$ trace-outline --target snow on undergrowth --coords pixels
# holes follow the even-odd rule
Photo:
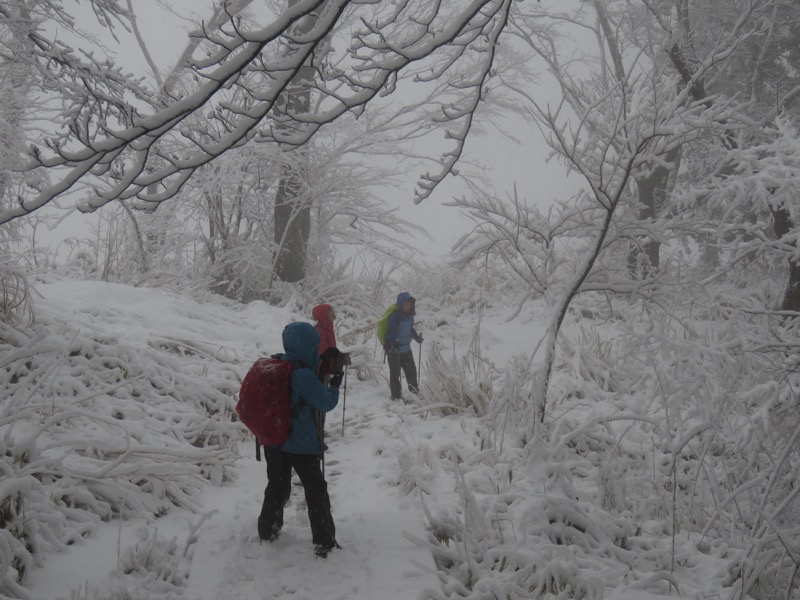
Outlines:
[[[95,283],[63,282],[47,287],[45,300],[37,299],[36,324],[27,328],[0,325],[0,468],[2,472],[0,496],[0,593],[12,597],[25,597],[21,582],[29,570],[44,563],[48,551],[63,550],[81,537],[91,536],[99,521],[166,514],[173,506],[197,510],[197,492],[207,484],[220,485],[234,475],[231,466],[242,427],[232,419],[232,399],[239,386],[239,357],[220,340],[204,338],[209,310],[192,314],[192,303],[174,293]]]
[[[536,423],[531,396],[538,370],[529,355],[544,330],[548,307],[535,304],[508,323],[508,308],[462,292],[472,308],[419,294],[418,323],[425,336],[421,399],[404,408],[403,434],[412,441],[396,452],[364,447],[363,455],[393,463],[386,484],[418,501],[428,532],[406,536],[432,556],[438,587],[408,593],[427,600],[544,598],[621,599],[669,597],[722,598],[796,598],[800,531],[796,341],[795,326],[741,313],[708,297],[706,310],[638,311],[621,303],[601,318],[589,303],[574,311],[562,335],[544,423]],[[240,378],[255,355],[275,351],[283,324],[304,314],[254,303],[246,307],[210,299],[200,302],[167,290],[149,290],[92,282],[53,281],[39,286],[34,325],[1,325],[0,488],[0,597],[26,598],[25,573],[46,564],[50,553],[92,536],[101,521],[163,516],[178,508],[198,513],[185,539],[165,539],[155,529],[143,529],[135,546],[121,549],[114,583],[93,598],[172,598],[187,588],[194,539],[207,517],[198,501],[202,489],[227,485],[237,474],[238,442],[248,438],[231,413]],[[367,373],[379,396],[384,385],[379,362],[368,358]],[[370,315],[347,325],[364,332]]]
[[[483,369],[484,357],[430,363],[428,377],[438,383],[440,392],[430,408],[448,414],[467,404],[478,417],[465,443],[420,454],[432,473],[447,473],[456,493],[446,500],[439,494],[425,503],[430,535],[419,542],[434,554],[442,587],[425,596],[433,600],[495,598],[640,598],[648,595],[708,598],[798,598],[800,522],[798,380],[796,368],[796,324],[771,321],[769,316],[745,316],[719,303],[720,309],[677,320],[680,307],[644,319],[623,307],[611,320],[584,320],[575,312],[559,343],[559,355],[543,425],[531,417],[530,381],[537,376],[530,363],[513,358],[503,369]],[[450,377],[460,368],[473,384]],[[419,486],[424,499],[427,484]]]

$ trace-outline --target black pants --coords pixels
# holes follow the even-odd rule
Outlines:
[[[417,370],[412,351],[398,353],[394,352],[389,352],[387,356],[389,367],[389,384],[392,399],[400,399],[402,396],[402,388],[400,378],[401,368],[405,376],[409,391],[416,394],[418,391]]]
[[[264,447],[268,482],[265,490],[262,508],[258,521],[259,536],[263,539],[272,539],[283,526],[283,510],[290,497],[292,468],[297,474],[304,489],[312,535],[312,540],[315,545],[332,547],[336,544],[334,523],[332,517],[327,485],[321,471],[321,455],[306,455],[286,453],[277,448]]]

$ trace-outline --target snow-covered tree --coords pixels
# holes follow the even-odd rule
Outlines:
[[[797,432],[796,311],[784,310],[797,252],[798,232],[791,219],[773,219],[777,209],[796,215],[798,138],[795,115],[792,52],[769,52],[759,45],[761,68],[744,60],[750,43],[782,30],[790,40],[791,24],[782,2],[709,3],[597,2],[582,4],[584,12],[565,14],[556,23],[593,30],[605,49],[612,34],[622,52],[597,54],[594,62],[574,60],[542,29],[544,13],[534,10],[519,22],[521,35],[544,59],[563,91],[562,103],[549,106],[531,87],[516,87],[567,169],[584,177],[586,191],[544,212],[526,200],[525,189],[505,199],[483,192],[463,201],[479,225],[462,246],[464,261],[499,256],[525,286],[524,299],[543,293],[553,304],[553,317],[544,342],[534,341],[534,352],[542,350],[534,382],[519,385],[513,365],[505,376],[512,391],[493,412],[528,410],[539,418],[521,420],[528,431],[519,438],[528,443],[539,422],[553,454],[583,438],[587,456],[597,451],[603,428],[612,431],[607,442],[614,447],[636,430],[653,443],[664,477],[654,488],[672,498],[657,509],[672,512],[674,530],[698,536],[700,548],[710,539],[724,539],[738,548],[731,562],[731,598],[791,596],[796,593],[796,529],[787,525],[797,519],[795,464]],[[643,279],[631,279],[627,266],[627,245],[650,239],[660,244],[658,268]],[[736,80],[753,84],[769,55],[784,68],[762,91],[787,83],[776,111]],[[668,27],[689,5],[698,10],[690,37],[696,54],[666,44]],[[601,458],[598,475],[623,511],[638,510],[630,500],[653,482],[625,483],[628,494],[613,491],[620,482]],[[670,171],[661,209],[648,215],[641,210],[643,186],[658,169]],[[661,408],[647,417],[627,412],[626,395],[653,398]],[[703,263],[700,249],[711,240],[719,257],[712,269]],[[597,315],[625,324],[612,334],[606,324],[582,321]],[[606,72],[626,73],[624,77],[603,77]],[[789,262],[789,287],[782,288]]]
[[[194,33],[203,38],[203,53],[194,53],[187,63],[193,88],[169,96],[165,106],[155,106],[152,92],[123,77],[113,66],[78,60],[66,48],[61,54],[60,69],[51,76],[52,86],[67,106],[67,130],[31,151],[28,173],[31,177],[47,170],[52,178],[50,185],[27,188],[16,203],[4,206],[0,223],[37,210],[81,182],[92,187],[93,194],[80,205],[90,211],[112,200],[136,197],[146,202],[160,202],[173,197],[197,170],[236,146],[256,140],[301,146],[323,126],[349,112],[362,113],[374,99],[397,90],[403,77],[446,82],[450,94],[438,117],[453,143],[438,173],[423,175],[417,200],[427,197],[457,162],[492,68],[499,37],[504,30],[513,4],[510,0],[429,3],[419,0],[392,5],[352,0],[302,0],[253,24],[232,15],[223,25]],[[282,111],[278,103],[302,69],[313,67],[312,93],[318,98],[312,111]],[[35,51],[36,66],[43,70],[57,46],[44,39]],[[188,117],[199,110],[214,127],[188,126]],[[313,21],[306,34],[293,35],[298,24]],[[339,28],[346,34],[330,37]],[[83,68],[83,80],[75,74]],[[230,90],[239,92],[231,100]]]
[[[748,99],[742,110],[751,121],[746,128],[734,127],[722,141],[723,148],[733,150],[729,155],[720,151],[711,167],[712,177],[737,177],[742,173],[740,152],[758,148],[770,155],[773,151],[764,149],[765,140],[773,140],[784,148],[774,150],[775,156],[784,155],[788,122],[800,123],[800,57],[797,50],[800,37],[800,9],[795,2],[752,2],[722,6],[709,2],[686,3],[675,2],[683,35],[681,43],[676,42],[670,50],[670,58],[686,85],[691,87],[695,96],[707,94],[709,103],[722,96]],[[767,195],[759,194],[751,195],[743,190],[720,203],[710,199],[708,203],[715,215],[731,213],[731,201],[737,206],[743,222],[742,234],[747,238],[753,225],[762,228],[763,235],[779,240],[774,249],[782,256],[788,277],[780,308],[789,311],[800,311],[800,264],[797,259],[798,209],[797,194],[785,190],[798,175],[790,167],[777,174],[773,169],[763,175]],[[787,167],[795,162],[790,155]]]

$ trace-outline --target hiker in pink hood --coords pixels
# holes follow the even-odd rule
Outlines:
[[[320,335],[320,343],[318,353],[321,356],[329,347],[337,348],[333,321],[335,320],[336,316],[335,310],[328,303],[323,303],[316,306],[312,309],[312,318],[316,321],[315,327]]]
[[[322,382],[326,384],[331,374],[342,371],[344,367],[349,366],[351,362],[348,354],[340,352],[337,348],[333,322],[336,318],[335,310],[328,304],[324,303],[318,305],[312,309],[312,316],[316,322],[314,327],[321,337],[318,351],[321,361],[318,373]]]
[[[342,373],[346,366],[350,365],[350,359],[348,355],[340,352],[337,348],[333,322],[336,318],[335,310],[328,303],[322,303],[312,309],[312,317],[316,322],[314,326],[320,337],[318,352],[320,363],[318,370],[318,378],[326,387],[335,373]],[[325,420],[325,412],[315,411],[315,418],[320,439],[324,439],[326,434],[324,430]]]

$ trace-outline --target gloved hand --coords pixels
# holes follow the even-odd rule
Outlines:
[[[334,347],[328,347],[320,356],[321,365],[320,372],[324,374],[330,374],[342,371],[345,366],[350,365],[350,360],[349,355],[343,353]]]
[[[342,372],[338,372],[331,377],[329,384],[332,387],[339,388],[342,382],[344,374]]]
[[[423,336],[421,334],[417,334],[417,339],[416,341],[421,344],[423,341]]]
[[[320,355],[320,359],[324,361],[336,361],[340,355],[340,351],[334,347],[329,347]]]

